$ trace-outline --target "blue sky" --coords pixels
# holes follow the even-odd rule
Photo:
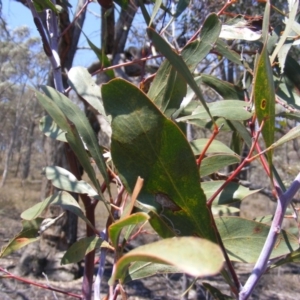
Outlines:
[[[21,4],[15,1],[11,0],[2,0],[2,14],[7,22],[10,29],[26,25],[31,29],[32,36],[39,36],[34,24],[33,21],[30,10]],[[88,11],[86,17],[83,29],[85,33],[89,38],[96,46],[100,47],[100,26],[101,20],[98,16],[100,15],[101,11],[100,5],[97,3],[90,3],[88,7]],[[78,65],[83,66],[89,66],[92,62],[96,60],[96,57],[91,50],[81,50],[77,52],[74,63],[74,66]],[[86,40],[82,34],[80,40],[78,47],[82,47],[87,46]],[[77,1],[75,0],[69,0],[74,10]]]

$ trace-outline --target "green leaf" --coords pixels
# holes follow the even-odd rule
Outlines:
[[[33,0],[33,3],[35,8],[37,12],[42,12],[46,9],[51,9],[54,13],[58,14],[59,12],[58,8],[53,4],[51,0]]]
[[[285,19],[285,28],[283,32],[281,32],[280,38],[274,50],[270,59],[272,64],[275,60],[277,55],[277,53],[280,58],[279,61],[282,72],[283,74],[285,59],[288,51],[287,51],[285,56],[279,55],[280,52],[284,46],[285,43],[287,38],[293,33],[293,29],[292,31],[294,21],[295,21],[298,9],[298,5],[299,5],[298,1],[289,1],[289,14],[288,18]],[[270,6],[270,5],[271,4],[267,3],[266,7],[268,7],[270,11]]]
[[[102,175],[104,178],[108,187],[110,182],[107,171],[106,164],[95,134],[89,122],[84,113],[77,105],[72,102],[65,96],[54,89],[46,86],[41,86],[42,89],[48,97],[52,99],[60,108],[69,120],[75,125],[78,132],[89,151]],[[97,189],[98,193],[101,193],[101,189],[99,188],[99,184],[97,180],[92,182],[97,184],[95,186]],[[79,160],[81,158],[77,156]]]
[[[176,267],[182,272],[194,276],[205,276],[217,274],[221,269],[223,265],[223,256],[219,246],[207,240],[193,237],[183,237],[179,238],[166,239],[142,246],[139,247],[127,253],[119,259],[116,265],[116,271],[113,275],[109,284],[113,284],[116,279],[120,279],[123,283],[125,277],[127,268],[130,263],[138,261],[143,261],[170,265]]]
[[[231,155],[217,154],[219,155],[215,155],[204,158],[201,163],[200,168],[200,176],[202,177],[216,172],[222,169],[223,168],[233,164],[236,164],[240,162],[240,158],[236,155]]]
[[[89,236],[91,237],[86,237],[81,239],[73,244],[71,246],[66,252],[62,258],[61,263],[63,265],[72,263],[76,263],[82,260],[87,254],[96,249],[104,245],[103,244],[103,243],[108,245],[108,243],[104,241],[100,238],[96,236]]]
[[[101,67],[105,67],[104,68],[111,66],[110,60],[109,59],[105,53],[104,50],[100,49],[94,44],[92,42],[83,31],[82,31],[89,45],[101,63]],[[109,78],[110,79],[116,78],[113,70],[108,70],[104,72]],[[99,89],[100,89],[99,85],[98,88]],[[87,96],[89,96],[88,93]],[[76,67],[79,68],[81,67]],[[83,69],[85,69],[84,67]]]
[[[244,108],[250,106],[250,104],[243,101],[235,100],[221,100],[223,101],[218,101],[208,104],[210,112],[213,117],[222,117],[229,120],[239,120],[241,121],[250,119],[253,114],[249,112]],[[206,110],[202,105],[194,110],[193,114],[183,117],[176,119],[179,122],[190,120],[201,119],[208,119],[209,115],[207,114]]]
[[[46,208],[51,204],[55,204],[60,206],[64,209],[70,211],[76,215],[89,225],[89,226],[95,230],[96,230],[90,222],[86,217],[82,211],[77,201],[68,193],[64,191],[61,191],[56,194],[49,197],[43,201],[36,204],[30,208],[26,210],[21,214],[21,218],[25,219],[26,220],[32,220],[38,217],[44,210]]]
[[[80,67],[73,67],[68,73],[68,82],[75,92],[87,102],[101,115],[105,117],[108,122],[111,120],[106,116],[102,101],[101,93],[100,88],[87,70],[86,68]],[[69,103],[71,101],[68,99]]]
[[[218,53],[232,62],[238,65],[242,65],[241,59],[240,55],[229,47],[227,43],[220,39],[218,39],[216,43],[215,48]]]
[[[299,137],[300,135],[300,125],[294,127],[287,133],[270,146],[270,149],[275,149],[275,148],[288,142],[289,141]]]
[[[143,0],[138,0],[139,5],[141,9],[142,14],[144,18],[146,24],[150,24],[150,16],[147,9],[146,10],[145,4]]]
[[[23,227],[22,231],[18,234],[11,240],[9,242],[7,245],[2,247],[0,254],[0,258],[1,258],[8,255],[13,252],[20,249],[25,246],[31,243],[36,241],[40,238],[38,233],[40,226],[40,225],[44,219],[42,218],[38,218],[38,219],[31,221],[22,221],[22,225]]]
[[[93,168],[90,162],[90,159],[85,149],[81,139],[74,125],[69,123],[69,121],[55,102],[51,99],[45,95],[35,90],[38,100],[43,107],[49,114],[54,121],[60,128],[62,130],[66,132],[66,138],[71,148],[76,155],[80,163],[97,189],[100,194],[101,190],[101,189]],[[103,195],[99,194],[100,196],[102,196],[102,200],[104,201]],[[54,90],[53,90],[56,94],[58,93]],[[66,98],[68,101],[70,99]]]
[[[65,132],[58,127],[57,125],[49,115],[48,115],[41,118],[39,124],[39,128],[46,136],[63,142],[67,142],[65,135]]]
[[[176,11],[174,17],[177,18],[181,15],[184,10],[189,6],[190,2],[190,0],[179,0],[177,5],[176,7]]]
[[[180,273],[180,271],[176,267],[164,264],[159,264],[151,262],[137,261],[138,262],[133,262],[129,267],[123,282],[125,284],[131,281],[135,280],[149,277],[154,275],[163,274],[176,273]]]
[[[186,45],[182,51],[181,55],[187,66],[188,66],[189,70],[193,72],[197,66],[209,53],[213,47],[219,36],[221,29],[221,23],[218,18],[217,14],[210,14],[206,19],[201,29],[200,35],[200,39]],[[169,58],[166,56],[167,60]]]
[[[274,141],[275,123],[275,91],[273,79],[273,73],[266,45],[266,43],[263,48],[262,52],[260,56],[255,74],[254,92],[255,106],[255,110],[257,118],[260,126],[263,120],[264,121],[264,125],[262,129],[262,135],[264,140],[267,147],[271,146]],[[267,155],[269,164],[271,171],[272,161],[272,154],[270,151]]]
[[[217,153],[222,153],[231,154],[235,155],[235,152],[234,152],[227,146],[221,142],[217,140],[213,140],[206,151],[206,154]],[[200,138],[202,139],[193,140],[190,144],[192,148],[194,155],[198,155],[201,154],[204,149],[209,141],[210,141],[210,139]]]
[[[170,118],[173,114],[180,106],[180,104],[186,94],[187,90],[186,82],[182,77],[166,59],[160,67],[151,85],[148,93],[148,97],[153,101],[164,114]]]
[[[182,57],[178,55],[162,37],[151,28],[148,28],[147,31],[149,37],[152,41],[154,45],[169,61],[173,67],[177,70],[190,86],[193,90],[201,102],[203,106],[206,110],[211,119],[213,119],[210,113],[206,103],[201,92],[190,71],[187,66]]]
[[[235,100],[244,100],[244,93],[242,88],[225,81],[219,79],[214,76],[208,75],[203,73],[200,77],[202,83],[206,84],[207,85],[213,89],[225,99],[228,100],[232,99]]]
[[[300,249],[296,249],[298,250],[292,252],[287,255],[286,255],[278,260],[271,264],[270,268],[272,269],[280,266],[284,264],[291,263],[299,263],[300,261]]]
[[[216,218],[216,224],[227,252],[231,260],[250,263],[256,262],[262,249],[271,226],[265,224],[249,220],[236,217],[223,217],[221,218]],[[298,238],[290,234],[283,230],[279,233],[275,247],[271,255],[271,259],[277,257],[287,254],[299,248]]]
[[[242,201],[245,198],[259,191],[257,190],[250,190],[250,189],[240,185],[238,183],[230,182],[225,187],[214,200],[214,205],[224,205],[233,203],[238,201]],[[211,199],[210,198],[216,191],[225,181],[209,181],[201,183],[201,187],[202,187],[204,192],[206,195],[207,199]]]
[[[119,236],[123,228],[130,225],[136,225],[140,223],[145,222],[150,218],[148,214],[146,213],[140,212],[131,215],[123,219],[119,220],[112,224],[109,228],[109,236],[111,240],[113,247],[117,248],[119,240]]]
[[[159,10],[162,3],[162,0],[155,0],[154,3],[155,1],[154,5],[150,21],[148,25],[149,26],[151,26],[152,22],[153,24],[154,19],[156,16]]]
[[[77,179],[72,173],[65,169],[57,166],[52,166],[54,167],[46,167],[43,171],[47,178],[47,179],[51,181],[53,185],[59,189],[75,193],[83,194],[87,194],[88,196],[93,197],[98,196],[98,193],[86,182],[82,180],[77,180]]]
[[[111,152],[112,158],[121,178],[129,192],[133,191],[138,176],[144,179],[143,188],[138,197],[139,202],[156,208],[158,204],[155,200],[156,194],[164,194],[182,210],[173,213],[181,219],[183,218],[187,221],[181,226],[190,225],[190,233],[215,241],[215,234],[210,225],[211,217],[207,208],[205,196],[199,185],[200,180],[193,153],[184,135],[174,122],[165,117],[145,94],[133,85],[121,79],[115,79],[102,86],[102,92],[104,104],[107,113],[112,115],[112,135]]]
[[[213,299],[218,300],[234,300],[235,298],[229,296],[224,294],[218,289],[209,284],[210,283],[203,282],[202,284],[205,289],[210,293],[213,298]]]

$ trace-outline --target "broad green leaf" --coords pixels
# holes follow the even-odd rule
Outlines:
[[[31,243],[36,241],[40,238],[38,233],[40,226],[40,225],[44,219],[42,218],[38,218],[38,219],[31,221],[23,220],[22,223],[23,228],[21,232],[14,237],[7,245],[2,247],[0,254],[0,258],[1,258],[8,255],[13,252],[20,249],[25,246]]]
[[[51,181],[53,185],[59,189],[75,193],[83,194],[87,194],[88,196],[93,197],[98,196],[98,193],[86,182],[82,180],[77,180],[77,179],[72,173],[65,169],[57,166],[52,166],[54,167],[48,167],[44,168],[43,173],[46,175],[47,179]]]
[[[151,26],[152,22],[153,24],[154,19],[156,16],[159,10],[162,3],[162,0],[155,0],[154,3],[155,1],[154,5],[150,21],[148,25],[149,26]]]
[[[71,246],[66,252],[62,258],[61,263],[63,265],[72,263],[76,263],[80,261],[89,253],[95,249],[100,248],[103,243],[107,243],[97,236],[90,236],[92,237],[87,237],[83,238],[71,245]]]
[[[110,60],[109,59],[105,53],[104,50],[100,49],[94,44],[92,42],[83,31],[82,31],[89,45],[101,63],[101,67],[106,67],[104,68],[111,66]],[[104,72],[106,73],[105,74],[111,79],[115,78],[115,75],[113,70],[108,70]],[[99,85],[98,88],[99,89],[100,89]],[[73,88],[74,90],[74,87]]]
[[[140,212],[131,215],[123,219],[117,221],[110,226],[108,232],[109,230],[109,236],[114,247],[117,248],[119,236],[123,228],[130,225],[136,225],[140,223],[145,222],[149,219],[149,215],[146,213]]]
[[[217,140],[213,140],[206,151],[207,154],[216,153],[218,153],[235,154],[230,148],[223,143]],[[209,141],[211,140],[209,139],[202,138],[200,139],[194,140],[191,142],[190,142],[194,155],[198,155],[201,154],[204,149]]]
[[[213,47],[219,36],[221,29],[221,23],[218,18],[217,14],[210,14],[206,19],[201,29],[200,35],[200,39],[186,45],[182,51],[181,55],[186,64],[191,72],[193,72],[197,66],[209,53]]]
[[[156,194],[164,194],[182,210],[173,213],[174,217],[187,219],[185,223],[190,225],[190,233],[215,241],[215,234],[210,225],[210,215],[206,205],[206,199],[199,185],[200,180],[193,153],[184,135],[174,122],[165,117],[157,108],[150,99],[135,86],[121,79],[115,79],[102,86],[102,92],[104,104],[107,113],[112,115],[112,135],[111,152],[113,161],[127,189],[132,193],[138,176],[144,179],[143,187],[138,197],[139,201],[154,207],[159,205],[155,200]]]
[[[80,67],[73,67],[68,73],[68,82],[75,92],[87,102],[101,115],[105,117],[108,122],[110,122],[109,118],[106,116],[102,102],[100,87],[96,83],[89,72],[88,72],[86,68]]]
[[[181,56],[177,54],[165,40],[157,33],[151,28],[148,28],[147,31],[149,37],[152,41],[154,45],[166,58],[177,71],[179,73],[180,73],[187,83],[192,88],[206,110],[211,119],[213,120],[206,103],[204,99],[201,91],[194,79],[188,67]]]
[[[229,120],[238,120],[242,121],[247,120],[251,118],[252,114],[244,108],[250,106],[250,104],[243,101],[235,100],[223,100],[210,103],[208,105],[210,112],[213,117],[222,117]],[[209,119],[209,115],[207,114],[206,110],[202,105],[194,111],[192,115],[187,116],[176,119],[179,122],[196,119]]]
[[[242,201],[245,198],[259,191],[257,190],[250,190],[250,189],[238,184],[239,183],[229,182],[225,187],[214,200],[214,205],[224,205],[233,203],[238,201]],[[209,181],[205,182],[202,182],[201,185],[205,194],[206,194],[207,199],[211,199],[210,198],[218,189],[225,181]]]
[[[48,115],[41,118],[39,124],[39,128],[46,136],[63,142],[67,142],[65,135],[65,132],[58,127],[57,125],[49,115]]]
[[[222,217],[220,218],[216,218],[216,224],[227,252],[231,260],[250,263],[256,262],[271,227],[265,224],[249,220],[236,217]],[[283,230],[281,232],[278,236],[276,245],[271,255],[270,259],[288,254],[294,250],[298,249],[299,245],[297,237],[290,234]]]
[[[207,85],[213,89],[220,95],[224,98],[222,99],[231,100],[229,99],[238,100],[244,100],[244,93],[242,88],[225,81],[219,79],[214,76],[208,75],[203,73],[200,77],[201,82]]]
[[[200,166],[200,175],[201,177],[209,175],[218,171],[225,167],[230,166],[228,165],[236,164],[240,162],[240,158],[236,155],[232,155],[226,154],[227,155],[222,154],[218,154],[216,155],[210,156],[203,159]]]
[[[125,284],[131,281],[148,277],[159,274],[180,273],[180,269],[179,271],[178,268],[168,265],[164,264],[160,264],[151,262],[138,261],[131,264],[128,269],[125,277],[123,283]]]
[[[97,189],[99,194],[99,192],[101,189],[93,168],[90,162],[90,159],[87,153],[80,137],[74,125],[70,123],[66,116],[63,113],[56,103],[50,98],[40,92],[36,91],[37,98],[40,103],[43,107],[49,114],[54,121],[60,128],[62,130],[66,132],[66,138],[72,150],[73,150],[82,166]],[[100,194],[101,197],[104,202],[104,197]],[[53,90],[56,94],[58,93],[54,90]]]
[[[86,217],[82,211],[77,201],[68,193],[64,191],[61,191],[56,194],[49,197],[43,201],[36,204],[30,208],[26,210],[21,214],[21,218],[25,219],[26,220],[32,220],[38,217],[44,210],[46,208],[51,204],[55,204],[60,206],[64,209],[70,211],[76,215],[89,225],[90,227],[94,229],[93,225],[90,222]]]
[[[210,283],[203,282],[202,284],[205,289],[210,293],[213,298],[213,299],[218,300],[234,300],[235,298],[229,296],[224,294],[218,289],[209,284]]]
[[[120,279],[123,283],[128,265],[137,261],[143,261],[164,264],[174,266],[182,272],[194,276],[205,276],[217,274],[221,269],[223,265],[223,256],[219,246],[207,240],[194,237],[183,237],[177,238],[166,239],[149,244],[141,246],[127,253],[119,259],[116,265],[116,271],[110,280],[110,284],[113,284],[116,279]]]
[[[186,94],[187,90],[186,82],[181,76],[167,60],[165,60],[160,67],[151,85],[148,93],[148,97],[153,101],[164,114],[170,118],[173,114],[180,106],[180,104]]]
[[[258,121],[260,125],[264,120],[264,125],[262,129],[262,135],[264,140],[267,147],[271,146],[274,141],[275,123],[275,91],[273,79],[273,73],[269,57],[267,50],[266,44],[265,44],[261,53],[259,59],[255,74],[254,92],[255,106],[255,110]],[[270,168],[271,170],[272,162],[272,154],[270,151],[267,155]]]
[[[78,132],[89,151],[95,162],[106,182],[107,186],[109,186],[109,179],[107,171],[106,164],[95,134],[87,118],[84,113],[77,105],[72,102],[65,96],[54,89],[46,86],[42,86],[43,91],[45,92],[47,96],[53,100],[60,108],[66,116],[75,126]],[[98,193],[101,193],[97,179],[95,187],[97,188]],[[81,159],[77,156],[79,160]],[[95,185],[95,180],[93,182]]]

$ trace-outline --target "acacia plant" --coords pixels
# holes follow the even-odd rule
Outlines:
[[[279,120],[299,120],[297,79],[289,80],[292,74],[299,74],[300,66],[288,53],[290,48],[297,44],[300,31],[297,18],[298,1],[288,0],[286,14],[266,1],[263,15],[255,19],[261,21],[261,28],[251,26],[252,17],[226,13],[236,1],[229,1],[216,13],[209,14],[202,25],[181,49],[168,40],[168,28],[187,8],[187,1],[179,1],[171,10],[157,0],[150,16],[142,1],[140,7],[147,27],[147,35],[156,56],[161,58],[162,62],[157,72],[145,79],[141,78],[138,86],[121,78],[114,78],[99,87],[83,67],[74,67],[67,73],[69,89],[63,90],[58,58],[52,55],[57,43],[44,41],[44,48],[53,65],[55,88],[43,86],[35,93],[39,102],[49,115],[41,120],[41,130],[45,135],[69,144],[89,179],[89,183],[58,166],[47,166],[43,173],[60,191],[22,213],[24,230],[2,250],[1,256],[37,240],[38,234],[47,229],[56,220],[44,220],[39,216],[51,204],[59,205],[75,214],[87,223],[87,236],[72,245],[62,259],[62,264],[81,261],[85,256],[85,269],[81,294],[72,296],[91,300],[92,294],[94,250],[101,247],[98,271],[94,285],[94,299],[100,299],[100,288],[107,252],[113,253],[114,262],[109,283],[109,299],[115,299],[119,293],[126,299],[122,286],[130,281],[160,273],[182,272],[198,278],[220,273],[228,284],[228,291],[226,295],[207,283],[203,286],[219,299],[247,299],[265,272],[288,262],[299,262],[298,237],[281,229],[286,210],[300,186],[300,172],[289,187],[285,187],[273,161],[274,149],[300,136],[300,125],[296,126],[275,141],[275,133]],[[265,218],[255,221],[226,214],[231,211],[230,205],[256,192],[244,187],[237,179],[241,171],[256,159],[260,162],[273,190],[277,203],[275,214],[266,223]],[[108,150],[100,146],[94,132],[83,111],[66,96],[71,88],[108,122],[112,128],[111,145]],[[240,86],[224,81],[216,76],[197,72],[197,67],[209,56],[216,56],[236,65],[241,75]],[[148,222],[161,239],[155,242],[142,245],[128,252],[124,251],[127,242],[138,235]],[[232,261],[256,263],[246,283],[241,282]],[[95,207],[101,200],[109,213],[105,228],[95,228]],[[211,129],[211,138],[191,140],[186,133],[190,125]],[[270,12],[273,7],[285,18],[285,29],[279,34],[277,29],[270,26]],[[217,101],[207,102],[201,90],[205,84],[218,94]],[[162,10],[171,21],[159,31],[155,20]],[[252,50],[247,52],[227,45],[225,40],[246,41],[244,47]],[[221,130],[232,134],[231,147],[218,140]],[[53,18],[59,12],[52,2],[44,1],[44,8],[49,9]],[[85,208],[85,214],[71,194],[79,194]],[[220,176],[219,171],[231,165],[236,166],[230,173]],[[111,70],[125,65],[117,65],[100,69],[113,77]],[[141,64],[154,58],[154,52],[145,58],[133,62]],[[247,156],[242,158],[242,150],[245,144],[248,148]],[[114,199],[111,192],[114,185],[119,193]],[[101,173],[103,180],[96,176],[94,164]],[[117,5],[128,5],[125,0]],[[0,269],[16,279],[10,272]],[[38,5],[31,7],[33,13]]]

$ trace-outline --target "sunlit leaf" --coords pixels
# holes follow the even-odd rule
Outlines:
[[[60,108],[58,106],[52,99],[41,93],[37,91],[35,91],[39,102],[43,107],[49,114],[54,121],[59,127],[62,130],[66,132],[66,138],[71,148],[76,155],[81,165],[84,169],[88,175],[95,187],[100,191],[100,186],[96,176],[95,171],[90,163],[90,159],[80,137],[76,129],[73,124],[71,124]],[[54,90],[55,94],[58,93]],[[70,101],[67,97],[66,100]]]
[[[265,241],[270,229],[269,225],[237,217],[222,217],[220,218],[216,218],[216,223],[220,234],[229,257],[234,261],[252,263],[256,262],[265,242]],[[277,257],[287,254],[299,248],[298,240],[296,236],[290,234],[283,230],[282,229],[277,238],[277,241],[271,255],[271,259]]]
[[[49,180],[52,182],[53,186],[66,191],[82,194],[86,194],[89,196],[94,197],[98,195],[98,193],[86,182],[82,180],[77,180],[77,179],[72,173],[65,169],[57,166],[52,166],[54,167],[46,167],[43,171],[47,178]]]
[[[18,234],[11,240],[10,240],[8,244],[2,247],[0,254],[0,258],[6,256],[15,251],[18,250],[27,245],[40,239],[38,232],[40,227],[40,225],[44,219],[42,218],[38,218],[38,219],[30,221],[24,220],[23,219],[22,224],[23,228],[22,231]]]
[[[151,262],[138,261],[133,263],[129,266],[125,279],[124,277],[124,284],[125,284],[131,281],[144,278],[155,275],[160,274],[176,273],[180,273],[180,271],[176,267],[164,264],[160,264]]]
[[[161,206],[155,200],[157,194],[168,196],[169,200],[178,206],[182,210],[172,213],[174,218],[184,219],[183,225],[192,235],[192,231],[199,236],[215,240],[214,232],[210,225],[210,215],[206,206],[206,199],[199,185],[200,180],[193,153],[185,137],[177,125],[163,115],[146,95],[133,85],[121,79],[115,79],[103,85],[102,90],[104,105],[107,113],[112,115],[112,137],[111,152],[113,160],[121,178],[129,192],[133,191],[138,176],[144,179],[143,187],[138,197],[140,202],[151,207]],[[183,232],[183,228],[175,228]],[[165,216],[170,208],[165,210]],[[201,210],[201,214],[196,213]],[[173,218],[172,222],[177,222]]]
[[[223,143],[217,140],[213,140],[206,151],[207,154],[216,153],[220,153],[235,154],[230,148]],[[195,155],[199,155],[203,151],[210,139],[201,138],[201,139],[194,140],[190,143],[193,151]]]
[[[208,104],[210,112],[213,117],[222,117],[229,120],[248,120],[253,115],[244,108],[250,106],[250,104],[243,101],[233,100],[221,100],[223,101],[218,101]],[[191,115],[179,118],[176,120],[179,122],[196,119],[209,119],[209,115],[207,114],[206,110],[202,105],[196,109],[194,111]]]
[[[216,155],[210,156],[203,159],[200,166],[200,176],[202,177],[216,172],[227,166],[238,163],[240,162],[240,158],[236,155],[222,154],[218,154]]]
[[[110,281],[111,285],[117,279],[121,279],[122,282],[125,277],[127,268],[130,263],[138,261],[144,261],[170,265],[175,267],[184,273],[194,276],[202,276],[213,275],[219,272],[223,265],[223,256],[219,246],[207,240],[193,237],[182,237],[180,238],[176,238],[166,239],[149,244],[141,246],[127,253],[119,259],[116,265],[116,271]]]
[[[148,25],[149,26],[151,26],[152,22],[153,24],[154,19],[156,16],[159,10],[162,3],[162,0],[155,0],[154,3],[153,9],[150,21]]]
[[[53,139],[55,139],[63,142],[67,142],[65,135],[65,132],[58,127],[57,125],[49,115],[48,115],[41,118],[39,124],[39,129],[47,136]]]
[[[231,182],[230,181],[214,200],[214,205],[222,205],[229,204],[233,203],[237,201],[241,201],[245,198],[259,191],[257,190],[251,190],[237,183]],[[201,186],[208,200],[217,190],[219,189],[224,182],[225,181],[208,181],[202,183]]]
[[[101,173],[105,179],[108,186],[109,184],[109,180],[107,172],[106,164],[95,134],[87,118],[84,113],[77,105],[72,102],[65,96],[54,89],[46,86],[41,86],[46,95],[54,101],[60,108],[66,116],[75,126],[94,160]],[[92,181],[97,189],[98,193],[101,193],[97,180]],[[79,160],[81,158],[77,156]]]
[[[49,197],[43,201],[36,204],[30,208],[26,210],[21,214],[21,218],[25,220],[32,220],[36,218],[51,204],[55,204],[60,206],[64,209],[70,211],[76,215],[89,225],[92,229],[93,228],[92,224],[90,222],[86,217],[80,207],[77,201],[68,193],[64,191],[61,191],[56,194]]]
[[[119,236],[122,230],[127,226],[132,225],[136,225],[140,223],[145,222],[149,219],[149,215],[147,213],[139,212],[117,221],[112,224],[109,228],[109,236],[111,240],[112,244],[115,248],[117,247],[118,243]]]

